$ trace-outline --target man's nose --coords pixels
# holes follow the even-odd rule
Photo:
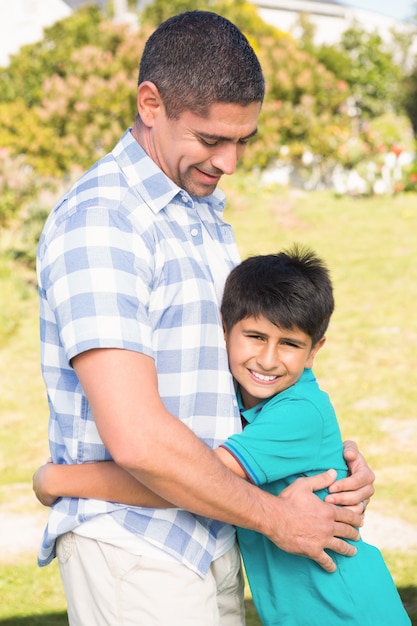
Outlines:
[[[226,175],[230,175],[234,173],[236,168],[237,162],[239,158],[240,154],[237,144],[231,142],[227,143],[225,142],[220,145],[211,159],[211,164],[217,169],[221,171]]]

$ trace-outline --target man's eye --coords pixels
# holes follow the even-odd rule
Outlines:
[[[211,147],[216,146],[218,142],[216,141],[218,140],[209,140],[201,138],[201,142],[206,146]]]

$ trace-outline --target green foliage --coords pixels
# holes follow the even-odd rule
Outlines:
[[[404,180],[404,191],[409,192],[413,192],[417,193],[417,161],[414,161],[411,165],[405,168]]]
[[[87,7],[47,29],[44,41],[24,48],[20,54],[15,56],[10,67],[1,75],[0,86],[4,85],[5,101],[0,106],[2,125],[0,129],[0,144],[8,148],[12,154],[25,154],[28,163],[40,174],[58,176],[71,171],[74,166],[88,167],[112,146],[135,117],[136,87],[138,61],[147,31],[140,34],[131,31],[128,26],[104,21],[97,8]]]
[[[135,113],[137,73],[138,43],[137,38],[124,36],[114,51],[105,46],[101,48],[96,45],[90,45],[73,51],[70,60],[72,67],[71,74],[65,77],[55,75],[46,80],[43,85],[44,96],[41,107],[35,109],[41,126],[51,131],[48,137],[41,135],[41,148],[49,151],[57,166],[57,170],[51,171],[53,165],[44,158],[38,161],[39,148],[26,153],[36,168],[46,174],[69,172],[74,164],[84,168],[88,167],[114,145],[124,130],[134,121]],[[106,26],[106,30],[114,31],[115,27]]]
[[[300,49],[292,39],[275,34],[275,36],[263,37],[259,39],[259,56],[266,77],[267,89],[266,99],[260,119],[258,139],[244,157],[244,162],[247,167],[265,167],[279,157],[282,146],[288,146],[290,157],[299,158],[307,147],[315,153],[330,158],[336,154],[340,144],[350,132],[350,119],[342,110],[349,93],[346,83],[330,72],[308,52]]]
[[[400,116],[396,115],[391,112],[386,113],[370,120],[366,123],[369,133],[372,137],[372,141],[378,151],[388,151],[398,145],[402,150],[406,150],[412,152],[414,147],[414,143],[412,131],[410,127],[408,118],[404,115]]]
[[[416,62],[414,69],[408,76],[405,83],[405,87],[404,106],[412,125],[415,136],[417,137],[417,64]]]
[[[369,32],[359,26],[355,25],[343,33],[340,46],[342,51],[346,52],[351,61],[350,71],[345,78],[350,87],[364,118],[376,117],[386,112],[387,108],[397,112],[400,110],[399,87],[403,77],[403,70],[394,59],[393,50],[388,49],[381,36],[376,32]]]
[[[6,148],[0,149],[0,228],[4,228],[9,221],[15,216],[26,201],[37,193],[38,188],[36,178],[32,170],[28,165],[24,155],[19,155],[12,158]],[[0,106],[0,115],[1,113],[1,104]]]
[[[275,28],[265,23],[260,17],[255,6],[246,0],[173,0],[168,3],[164,0],[155,0],[147,5],[141,15],[141,23],[150,25],[155,28],[163,21],[174,15],[185,11],[196,10],[204,10],[216,12],[236,24],[250,39],[265,34],[276,32]]]
[[[8,257],[0,254],[0,283],[1,287],[0,292],[0,350],[12,338],[20,326],[22,314],[24,313],[30,290],[24,278],[16,272],[16,268]]]

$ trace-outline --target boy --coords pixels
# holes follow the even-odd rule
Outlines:
[[[334,307],[333,292],[328,270],[312,252],[295,247],[292,251],[249,258],[234,269],[227,279],[221,307],[230,368],[236,382],[238,399],[244,428],[243,432],[229,437],[216,452],[229,469],[276,496],[299,477],[315,475],[329,467],[336,469],[340,479],[347,475],[340,432],[334,411],[327,394],[320,390],[311,369],[316,355],[325,342],[325,334]],[[256,608],[264,625],[348,625],[403,626],[411,624],[379,550],[361,541],[357,542],[357,555],[351,559],[332,553],[338,567],[336,574],[329,574],[311,560],[282,551],[263,535],[238,527],[238,539]],[[168,506],[165,501],[145,500],[143,494],[134,495],[135,485],[113,466],[105,464],[106,484],[99,485],[101,469],[99,465],[58,468],[58,487],[54,488],[51,482],[55,469],[48,470],[44,482],[38,474],[34,484],[42,496],[57,495],[109,498],[123,502],[154,506]],[[83,483],[74,488],[75,469]],[[328,491],[316,494],[323,499]]]

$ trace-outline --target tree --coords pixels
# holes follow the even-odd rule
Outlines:
[[[386,112],[387,108],[400,113],[401,107],[398,86],[401,82],[403,77],[403,70],[394,59],[393,51],[387,47],[381,36],[376,32],[369,32],[359,26],[355,25],[343,33],[340,45],[340,50],[348,55],[350,62],[350,68],[347,60],[344,66],[345,78],[360,109],[362,117],[367,118],[375,117]]]
[[[417,60],[415,59],[404,81],[403,98],[403,104],[411,123],[416,140],[417,138]],[[411,36],[417,39],[417,1],[414,4],[414,28],[411,32]],[[406,43],[410,43],[408,39]],[[405,58],[409,58],[406,55]]]
[[[417,138],[417,63],[416,66],[412,72],[408,76],[405,81],[405,87],[404,106],[411,123],[415,137]]]
[[[206,0],[202,2],[198,0],[171,0],[169,3],[164,0],[154,0],[152,3],[148,4],[142,13],[140,18],[142,24],[146,24],[155,28],[163,21],[174,15],[185,11],[194,10],[206,10],[216,12],[234,23],[251,39],[251,43],[258,37],[263,34],[268,34],[280,32],[274,27],[264,22],[259,15],[256,7],[246,0]]]
[[[88,7],[57,23],[47,31],[43,41],[25,48],[12,60],[12,64],[2,76],[5,96],[1,109],[0,145],[8,148],[11,155],[25,154],[27,161],[39,174],[58,176],[70,172],[73,166],[87,167],[112,147],[121,134],[134,120],[136,109],[136,91],[138,59],[148,31],[133,34],[128,26],[104,20],[95,7]],[[11,92],[15,95],[10,103]]]
[[[336,156],[340,144],[350,132],[351,121],[342,108],[349,94],[348,85],[342,80],[338,79],[308,52],[300,49],[291,37],[280,35],[261,38],[258,43],[260,60],[265,73],[267,92],[259,124],[259,137],[251,149],[244,157],[244,163],[247,167],[254,166],[265,167],[279,157],[283,145],[291,157],[300,158],[307,148],[316,154],[327,158]]]

